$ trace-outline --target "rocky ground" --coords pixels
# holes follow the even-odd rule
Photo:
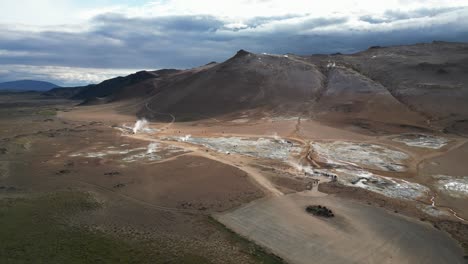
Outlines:
[[[257,54],[242,50],[226,61],[185,70],[143,71],[90,86],[69,89],[57,88],[43,95],[35,93],[0,93],[0,263],[117,263],[397,263],[464,263],[468,254],[468,172],[467,43],[432,42],[408,46],[376,47],[354,54],[313,55],[309,56]],[[334,217],[326,218],[316,217],[305,212],[308,205],[322,205],[332,210]]]

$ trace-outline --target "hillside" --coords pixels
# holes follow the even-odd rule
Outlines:
[[[212,64],[202,67],[171,83],[162,90],[147,104],[147,108],[142,110],[141,115],[147,114],[151,117],[151,111],[171,113],[186,119],[198,118],[207,116],[211,117],[256,108],[268,111],[276,111],[298,113],[304,110],[303,105],[317,99],[323,87],[324,76],[316,66],[292,60],[282,56],[259,55],[243,51],[239,51],[234,57],[220,64]]]
[[[54,88],[60,87],[52,83],[48,82],[32,80],[20,80],[16,81],[13,81],[0,83],[0,90],[17,91],[46,91]]]
[[[443,130],[463,134],[467,131],[468,109],[465,104],[468,100],[468,44],[460,43],[434,42],[429,44],[419,44],[408,46],[376,47],[354,54],[313,55],[309,56],[256,54],[241,50],[233,57],[222,63],[212,63],[190,70],[177,70],[143,71],[128,76],[111,79],[97,85],[81,88],[72,98],[83,100],[85,104],[103,103],[141,98],[140,110],[135,114],[151,119],[166,119],[168,114],[175,115],[177,122],[223,116],[239,117],[247,112],[260,118],[264,116],[295,117],[318,120],[328,123],[370,128],[383,126],[390,130],[396,127],[415,127],[420,129]]]
[[[373,47],[365,51],[355,54],[330,56],[329,59],[368,78],[378,85],[382,85],[393,97],[411,110],[424,116],[429,124],[438,124],[442,127],[457,123],[464,123],[468,118],[468,108],[466,104],[468,97],[468,44],[464,43],[435,42],[406,46],[380,47]],[[314,63],[323,63],[323,59],[310,55],[307,60]]]

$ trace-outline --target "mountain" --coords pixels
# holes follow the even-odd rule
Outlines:
[[[99,84],[89,86],[78,93],[72,98],[77,99],[82,99],[84,100],[97,97],[101,98],[115,95],[121,91],[125,87],[127,87],[145,80],[156,76],[152,72],[142,71],[130,75],[126,77],[118,77],[104,81]]]
[[[377,121],[391,125],[412,125],[420,127],[439,123],[442,128],[455,122],[464,123],[468,118],[468,108],[465,103],[468,99],[468,43],[433,42],[434,43],[405,46],[383,47],[373,47],[365,51],[354,54],[313,55],[309,56],[256,54],[240,51],[231,59],[196,72],[181,80],[172,83],[157,93],[138,114],[151,118],[151,111],[169,113],[185,118],[192,114],[192,118],[225,115],[254,109],[275,115],[298,116],[319,119],[325,122],[347,123],[351,125],[371,125]]]
[[[159,112],[170,113],[188,119],[204,116],[212,117],[251,109],[262,109],[273,112],[291,112],[296,113],[304,111],[304,104],[316,100],[323,89],[324,75],[315,65],[289,59],[283,56],[258,55],[241,50],[232,58],[220,64],[210,64],[185,73],[185,77],[173,81],[166,87],[160,90],[146,105],[139,114],[152,116],[151,112]]]
[[[380,47],[374,47],[360,53],[349,55],[337,55],[330,58],[341,68],[345,68],[353,71],[357,74],[364,76],[374,83],[383,87],[398,101],[412,111],[420,114],[426,118],[427,122],[448,122],[464,120],[468,119],[468,108],[466,104],[468,97],[468,43],[433,42],[406,46]],[[314,56],[308,56],[307,60],[314,63],[320,63],[320,59]]]
[[[257,54],[242,50],[223,63],[211,63],[197,68],[182,70],[143,71],[128,76],[111,79],[94,86],[89,86],[74,94],[72,98],[84,100],[84,104],[113,102],[139,98],[136,114],[151,119],[165,119],[170,112],[179,121],[192,120],[221,116],[230,117],[241,116],[248,112],[259,117],[301,117],[307,119],[315,119],[327,123],[363,127],[370,130],[374,127],[386,127],[390,131],[395,128],[412,128],[450,131],[463,134],[468,132],[468,47],[468,43],[433,42],[405,46],[375,47],[353,54],[312,55],[308,56]]]
[[[154,91],[157,81],[173,73],[179,72],[178,70],[170,69],[163,69],[165,70],[151,71],[141,71],[121,78],[121,76],[104,81],[98,84],[91,84],[86,86],[72,87],[58,87],[44,93],[42,94],[46,96],[63,97],[76,100],[83,100],[83,105],[96,103],[97,102],[104,103],[128,99],[136,97],[144,96]]]
[[[95,86],[93,85],[87,85],[89,86],[69,87],[59,87],[53,88],[41,94],[45,96],[56,97],[67,98],[71,99],[76,95],[82,91],[90,87]]]
[[[32,80],[20,80],[16,81],[13,81],[0,83],[0,90],[17,91],[46,91],[60,86],[58,86],[49,82],[40,81]]]

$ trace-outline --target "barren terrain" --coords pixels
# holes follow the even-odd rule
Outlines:
[[[259,54],[240,51],[229,60],[188,70],[164,70],[139,73],[106,81],[97,85],[74,88],[71,98],[65,99],[63,90],[55,89],[43,95],[30,93],[0,94],[0,196],[8,209],[0,213],[0,223],[13,228],[0,228],[1,241],[8,241],[8,246],[0,248],[0,260],[22,262],[20,252],[27,251],[34,258],[60,263],[61,258],[77,257],[77,263],[97,258],[106,263],[115,263],[115,259],[135,259],[142,263],[248,263],[465,263],[468,247],[468,215],[467,132],[463,124],[468,120],[466,78],[467,45],[458,43],[434,43],[374,49],[351,55],[307,56]],[[334,217],[327,218],[307,213],[305,208],[310,205],[325,206],[333,211]],[[33,231],[14,224],[17,219],[37,219],[42,220],[43,226]],[[92,245],[92,240],[102,245],[102,252],[86,246],[77,254],[72,245]],[[39,251],[23,241],[46,237]],[[53,244],[57,237],[75,239],[63,242],[61,248]],[[52,232],[47,226],[61,226],[64,233]],[[8,229],[21,233],[21,240],[15,240]],[[452,97],[442,89],[456,90],[456,96]],[[102,254],[116,250],[123,255]],[[57,253],[45,249],[57,248]]]

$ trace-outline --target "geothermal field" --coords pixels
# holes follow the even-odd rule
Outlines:
[[[23,253],[56,260],[65,252],[77,263],[195,263],[466,263],[468,254],[468,134],[465,124],[468,119],[468,108],[458,100],[467,94],[466,86],[457,90],[457,99],[435,95],[440,89],[408,85],[409,80],[419,84],[434,73],[417,68],[434,49],[445,51],[444,56],[429,57],[434,68],[446,67],[452,76],[443,75],[430,79],[434,85],[449,86],[454,82],[466,83],[466,44],[435,43],[419,45],[372,49],[354,55],[306,56],[257,54],[241,51],[229,60],[188,70],[139,73],[110,92],[99,85],[84,88],[70,98],[60,88],[44,93],[0,94],[0,194],[1,198],[0,221],[1,239],[7,244],[0,247],[0,255],[8,254],[7,264]],[[411,78],[404,74],[406,70],[414,72]],[[381,66],[367,66],[379,60]],[[435,100],[440,109],[435,113]],[[404,77],[404,84],[396,82]]]

